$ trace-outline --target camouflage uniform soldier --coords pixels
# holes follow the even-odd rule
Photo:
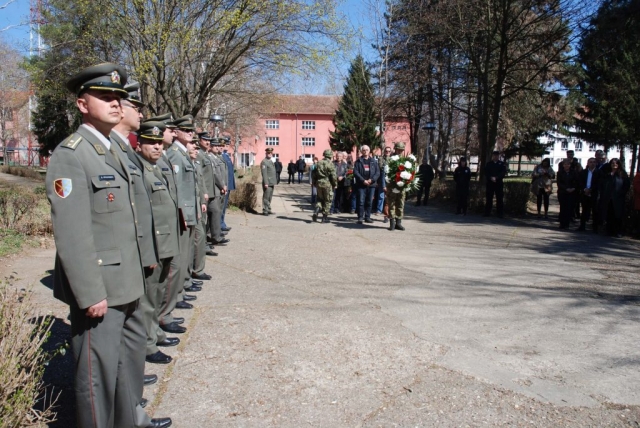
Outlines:
[[[323,152],[323,159],[316,166],[313,171],[312,178],[313,185],[317,187],[317,201],[313,216],[313,221],[317,221],[320,210],[322,210],[323,216],[322,223],[329,223],[328,216],[333,198],[333,191],[337,186],[337,179],[336,168],[332,161],[333,153],[328,149]]]
[[[405,231],[405,229],[402,225],[402,220],[404,209],[406,195],[404,189],[397,186],[394,180],[390,180],[387,186],[388,189],[387,196],[389,211],[390,224],[388,230],[392,230],[396,229]],[[404,143],[400,142],[394,144],[395,155],[402,155],[404,151],[405,147]]]

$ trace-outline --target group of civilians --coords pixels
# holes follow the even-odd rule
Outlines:
[[[567,151],[567,158],[560,163],[559,172],[555,174],[548,158],[543,160],[533,171],[532,180],[532,191],[537,197],[537,216],[542,217],[542,207],[544,207],[544,217],[548,218],[549,197],[553,190],[553,180],[556,180],[558,200],[560,204],[559,220],[561,229],[568,229],[572,221],[580,221],[577,231],[585,231],[588,222],[592,220],[592,230],[597,233],[603,225],[608,235],[620,237],[624,230],[626,215],[625,215],[627,196],[631,186],[631,182],[622,162],[617,157],[607,161],[605,153],[601,150],[597,150],[596,157],[588,159],[586,168],[582,167],[572,151]],[[640,172],[634,178],[634,229],[637,234],[640,208]]]

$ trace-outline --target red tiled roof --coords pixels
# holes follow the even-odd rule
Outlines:
[[[338,96],[299,95],[275,95],[267,104],[263,116],[279,114],[320,114],[333,116],[337,108],[340,97]]]

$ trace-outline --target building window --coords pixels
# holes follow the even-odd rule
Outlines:
[[[583,146],[582,141],[576,141],[575,144],[575,151],[577,152],[581,152],[583,148]]]
[[[305,130],[315,130],[315,121],[302,121],[302,129]]]
[[[314,154],[304,154],[304,159],[306,163],[313,163]]]
[[[279,144],[279,137],[266,137],[266,145],[269,146],[278,146]]]
[[[596,151],[597,147],[596,149],[596,143],[589,143],[589,151]]]
[[[272,153],[272,159],[274,163],[278,160],[279,160],[279,154],[275,153]]]
[[[266,129],[279,129],[279,120],[266,120]]]
[[[565,151],[568,150],[568,141],[565,139],[564,138],[561,142],[561,150]]]
[[[302,146],[315,146],[315,137],[303,137],[302,140]]]

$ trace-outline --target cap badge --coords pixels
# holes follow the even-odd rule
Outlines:
[[[111,82],[116,84],[120,84],[121,81],[119,73],[115,70],[110,74],[111,80]]]
[[[154,126],[151,131],[152,135],[157,136],[161,135],[160,134],[160,129],[156,126]]]

